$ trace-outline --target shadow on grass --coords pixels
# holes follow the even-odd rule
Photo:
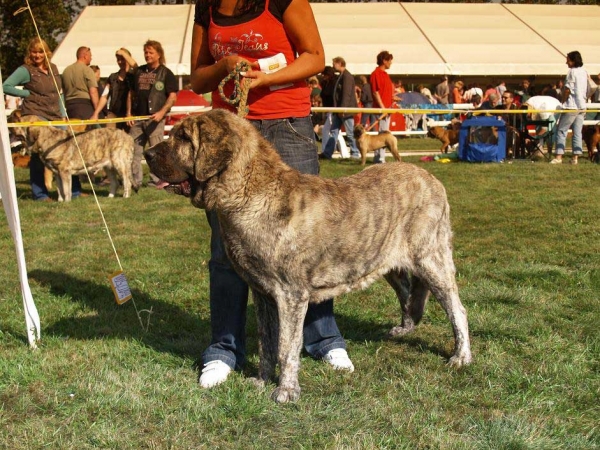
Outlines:
[[[144,325],[148,319],[147,311],[151,310],[149,331],[145,333],[139,321],[132,300],[120,306],[115,303],[112,291],[108,284],[100,284],[61,273],[43,270],[35,270],[29,273],[30,278],[49,288],[59,302],[67,298],[71,302],[84,305],[86,309],[79,314],[61,318],[44,329],[46,335],[84,340],[133,338],[159,351],[197,360],[210,342],[210,322],[178,306],[151,297],[141,291],[133,289],[132,294]],[[341,332],[345,339],[358,343],[369,341],[386,341],[401,346],[406,346],[446,358],[450,358],[446,343],[439,346],[420,335],[419,326],[412,334],[402,337],[390,338],[387,333],[394,324],[373,323],[354,316],[337,313],[336,318]],[[253,305],[248,304],[247,341],[247,353],[249,357],[258,352],[255,313]],[[250,364],[244,372],[254,372],[257,368]],[[453,340],[451,328],[448,323],[448,339]]]
[[[84,305],[87,309],[78,315],[61,318],[44,330],[47,335],[80,339],[119,338],[135,338],[161,352],[168,352],[184,357],[198,358],[210,340],[210,326],[209,322],[178,306],[151,297],[139,290],[132,289],[132,294],[144,326],[149,318],[147,311],[151,311],[149,330],[145,332],[138,318],[132,300],[120,306],[115,303],[113,293],[109,285],[99,284],[89,280],[80,279],[67,274],[42,270],[35,270],[29,273],[30,278],[49,288],[51,293],[60,298],[67,298],[72,302]]]
[[[409,334],[403,336],[389,337],[389,331],[400,323],[401,319],[399,311],[397,322],[385,322],[359,319],[357,316],[338,313],[335,314],[337,323],[343,337],[355,345],[367,342],[384,342],[401,347],[407,347],[446,358],[450,358],[453,354],[447,351],[448,346],[452,348],[454,341],[454,337],[450,322],[446,321],[443,325],[445,329],[436,331],[432,334],[431,325],[427,326],[428,320],[426,316],[423,320],[424,323],[419,325]],[[447,337],[447,341],[438,346],[439,341],[438,337],[432,335],[436,333],[441,332]]]

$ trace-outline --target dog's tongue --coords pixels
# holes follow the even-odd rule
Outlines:
[[[183,182],[174,184],[169,183],[164,189],[172,193],[185,196],[188,197],[191,195],[191,186],[189,180],[184,180]]]

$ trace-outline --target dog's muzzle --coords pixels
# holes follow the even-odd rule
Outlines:
[[[164,188],[168,192],[189,197],[192,195],[192,185],[193,181],[191,177],[183,172],[177,173],[177,171],[168,170],[163,151],[161,154],[162,144],[159,144],[144,151],[144,156],[152,173],[153,173],[159,178],[161,182],[168,183]]]
[[[191,197],[192,193],[191,182],[190,178],[180,183],[170,183],[163,189],[173,194],[182,195],[186,197]]]

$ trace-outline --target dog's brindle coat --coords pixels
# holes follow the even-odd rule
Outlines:
[[[93,174],[101,170],[105,171],[110,181],[109,197],[114,197],[119,185],[118,178],[122,178],[123,186],[123,198],[129,197],[132,186],[136,193],[139,187],[133,178],[132,171],[133,149],[133,139],[124,131],[114,128],[102,128],[78,133],[75,135],[88,171]],[[25,128],[14,128],[14,134],[25,139],[30,151],[38,153],[44,165],[56,175],[57,186],[59,201],[71,201],[71,176],[85,174],[85,168],[71,132],[57,128],[45,126],[33,126]],[[40,119],[36,116],[15,116],[12,121],[19,122],[34,122]]]
[[[455,348],[449,364],[456,366],[469,364],[471,356],[466,313],[459,298],[452,255],[449,207],[443,185],[429,173],[413,165],[401,163],[377,165],[352,176],[333,180],[300,173],[284,164],[272,146],[246,121],[226,111],[214,110],[204,115],[186,118],[175,126],[168,140],[147,150],[145,156],[151,171],[171,184],[166,190],[189,196],[194,206],[217,211],[226,250],[234,267],[252,288],[257,312],[260,344],[259,381],[264,382],[273,378],[278,357],[281,373],[273,398],[280,403],[299,399],[298,369],[302,342],[303,322],[309,302],[317,302],[358,289],[364,289],[383,275],[399,297],[402,310],[402,323],[389,332],[393,337],[409,333],[421,319],[430,290],[446,311],[454,330]]]

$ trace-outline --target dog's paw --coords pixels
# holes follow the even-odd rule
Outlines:
[[[267,381],[258,377],[251,377],[250,379],[249,377],[249,382],[255,387],[260,390],[264,390],[265,386],[266,388]]]
[[[449,366],[457,368],[468,365],[472,362],[472,357],[470,353],[467,354],[457,355],[452,356],[449,360],[448,363]]]
[[[389,337],[397,337],[406,335],[414,331],[415,327],[413,326],[396,326],[389,331],[388,334]]]
[[[296,402],[300,397],[300,389],[299,387],[291,389],[289,388],[277,387],[274,391],[271,396],[271,397],[275,402],[279,403]]]

